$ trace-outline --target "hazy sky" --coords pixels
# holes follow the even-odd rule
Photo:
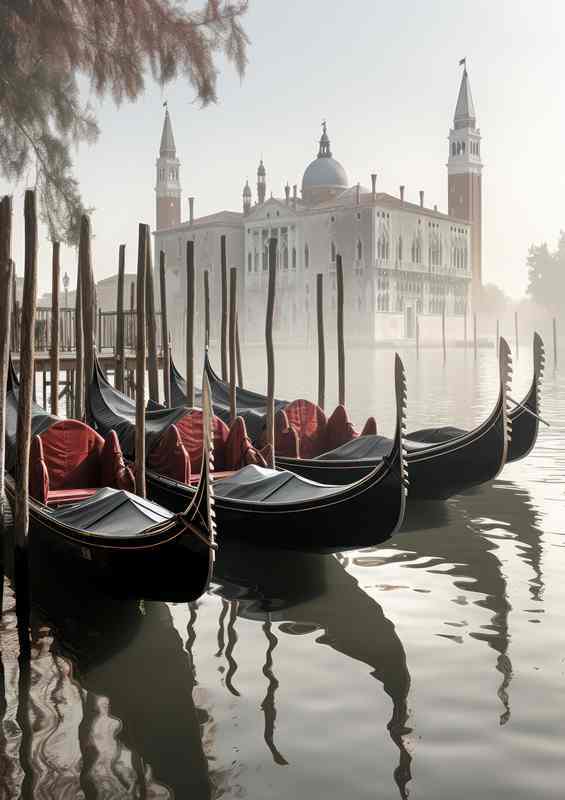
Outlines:
[[[520,296],[526,287],[526,260],[529,243],[546,240],[553,244],[565,222],[563,213],[565,108],[563,77],[565,5],[561,0],[476,0],[466,3],[443,0],[417,1],[350,0],[347,4],[325,0],[252,0],[244,23],[251,40],[248,69],[241,83],[233,68],[221,63],[218,105],[203,109],[193,102],[194,92],[182,81],[161,90],[148,82],[148,91],[139,102],[116,107],[108,100],[97,110],[102,133],[96,145],[81,147],[75,158],[85,204],[96,209],[93,219],[95,278],[116,272],[118,244],[127,242],[127,271],[135,271],[137,222],[155,223],[155,165],[163,118],[162,100],[168,100],[181,167],[184,220],[188,215],[187,197],[194,194],[196,216],[222,209],[239,210],[246,177],[254,189],[257,162],[262,154],[267,168],[268,191],[281,196],[285,182],[300,184],[304,169],[316,153],[321,120],[326,117],[334,155],[345,166],[351,185],[359,181],[370,186],[370,172],[378,172],[378,190],[397,193],[399,184],[405,184],[408,199],[417,202],[419,189],[425,189],[425,205],[447,211],[447,142],[460,80],[459,58],[466,56],[478,121],[483,137],[483,269],[485,282],[495,281],[513,296]],[[14,188],[16,227],[15,255],[20,273],[24,184]],[[50,247],[43,232],[40,242],[40,288],[50,288]],[[64,250],[63,266],[74,280],[76,273],[75,251]]]

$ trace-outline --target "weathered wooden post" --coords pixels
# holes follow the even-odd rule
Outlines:
[[[16,438],[16,466],[15,529],[15,555],[16,583],[21,579],[20,597],[23,589],[27,595],[27,553],[29,522],[29,463],[31,436],[32,384],[34,377],[34,334],[37,288],[37,220],[35,191],[26,190],[24,205],[25,231],[24,283],[23,290],[21,324],[20,377]]]
[[[474,352],[474,358],[476,361],[477,357],[478,342],[477,333],[477,314],[478,313],[474,312],[473,317],[473,330]]]
[[[204,270],[204,296],[205,318],[205,347],[209,347],[210,343],[210,299],[209,278],[209,274],[208,270]]]
[[[236,376],[236,334],[237,312],[237,268],[233,267],[230,270],[230,291],[229,314],[229,370],[230,392],[230,419],[232,423],[235,420],[237,413]]]
[[[442,311],[442,342],[443,360],[443,364],[446,364],[447,355],[446,332],[446,325],[445,304],[444,300]]]
[[[554,365],[554,369],[557,369],[558,364],[557,343],[557,321],[555,317],[553,317],[552,325],[553,331],[553,345]]]
[[[171,407],[170,382],[170,358],[169,337],[167,307],[166,294],[166,274],[165,270],[166,264],[166,257],[164,252],[160,250],[160,260],[159,264],[161,315],[161,331],[162,349],[163,371],[163,379],[165,403],[167,407]]]
[[[51,396],[50,401],[51,413],[57,417],[59,414],[59,335],[60,323],[59,319],[60,315],[59,306],[60,274],[60,244],[57,240],[52,243],[52,302],[51,325]]]
[[[195,299],[194,245],[194,241],[187,241],[186,258],[187,295],[186,340],[186,373],[187,403],[190,408],[194,408],[195,402],[194,373],[194,321]]]
[[[273,327],[276,281],[277,238],[270,238],[268,254],[269,271],[267,304],[265,334],[266,338],[267,362],[267,403],[266,426],[266,443],[270,445],[272,450],[272,466],[275,466],[274,418],[275,414],[274,396],[275,388],[275,370],[273,336]]]
[[[119,249],[118,280],[117,295],[116,323],[115,382],[115,386],[120,392],[124,392],[125,358],[125,326],[124,307],[125,261],[125,244],[120,244]]]
[[[74,406],[74,415],[77,420],[81,420],[84,415],[84,368],[83,357],[84,353],[83,342],[82,301],[81,277],[80,260],[79,261],[77,272],[77,278],[75,304],[75,383]]]
[[[142,497],[146,497],[145,472],[145,381],[146,359],[146,324],[145,317],[146,281],[149,241],[149,227],[140,222],[138,236],[137,284],[136,376],[135,390],[136,408],[135,461],[136,493]]]
[[[95,351],[95,291],[91,259],[91,232],[90,219],[87,215],[83,215],[81,221],[81,227],[79,245],[79,264],[81,272],[82,313],[84,350],[84,383],[85,397],[89,396],[88,391],[94,373]],[[87,403],[85,398],[85,413],[87,409]]]
[[[500,323],[499,319],[497,319],[496,326],[496,336],[495,347],[498,355],[498,351],[500,339]]]
[[[96,340],[97,347],[100,352],[103,347],[103,313],[101,308],[97,305],[98,327],[98,334]]]
[[[343,277],[342,258],[340,254],[337,254],[336,259],[337,299],[337,337],[338,359],[338,403],[345,406],[345,356],[344,333],[344,290]]]
[[[227,382],[228,378],[227,353],[227,316],[228,312],[227,305],[227,273],[226,250],[226,236],[222,234],[221,239],[221,339],[220,343],[221,351],[221,364],[222,380]]]
[[[518,316],[518,312],[516,311],[514,315],[515,329],[515,357],[517,362],[519,356],[519,339]]]
[[[12,215],[12,201],[10,196],[4,196],[0,203],[0,298],[6,298],[6,302],[0,302],[0,466],[0,532],[4,525],[5,484],[5,460],[6,396],[5,390],[7,378],[8,362],[10,350],[10,326],[12,285],[15,281],[11,251]]]
[[[325,403],[325,351],[324,328],[324,311],[323,304],[324,300],[323,293],[323,273],[317,273],[317,328],[318,350],[318,404],[320,408],[324,409]]]
[[[239,331],[239,316],[237,313],[236,318],[236,357],[237,363],[238,385],[240,389],[244,389],[244,383],[241,351]]]
[[[149,397],[156,402],[159,403],[159,380],[158,365],[157,342],[157,330],[155,308],[155,299],[151,241],[149,238],[147,250],[146,285],[146,314],[147,336],[147,357],[149,393]]]
[[[136,287],[135,282],[132,281],[130,284],[130,314],[129,337],[129,341],[128,346],[135,350],[135,335],[136,323],[134,318],[135,306],[135,301]]]

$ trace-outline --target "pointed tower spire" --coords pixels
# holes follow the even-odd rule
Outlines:
[[[243,210],[244,214],[248,214],[250,212],[252,203],[252,190],[247,179],[244,187],[242,195],[243,199]]]
[[[466,65],[466,60],[462,59],[464,66],[454,117],[454,128],[456,129],[469,127],[474,129],[476,125],[476,117]]]
[[[156,163],[156,230],[170,228],[180,224],[181,208],[180,163],[176,156],[176,149],[170,116],[165,102],[165,113],[160,144],[159,156]]]

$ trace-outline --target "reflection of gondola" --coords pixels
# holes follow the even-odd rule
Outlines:
[[[122,489],[111,488],[99,481],[104,472],[102,460],[107,447],[95,442],[91,453],[81,438],[75,459],[64,491],[51,494],[70,495],[64,500],[50,501],[45,491],[42,501],[31,496],[29,502],[31,560],[39,564],[49,558],[58,563],[66,580],[73,572],[80,573],[82,579],[100,580],[125,590],[140,588],[144,593],[157,590],[164,574],[171,588],[174,575],[180,579],[185,599],[198,596],[206,589],[213,562],[213,521],[211,516],[212,494],[209,471],[210,437],[208,432],[203,441],[204,463],[199,484],[184,508],[177,514]],[[34,403],[32,409],[32,432],[43,437],[51,436],[50,445],[56,452],[57,475],[66,471],[68,458],[65,453],[69,424],[77,427],[70,440],[76,444],[77,436],[90,440],[98,435],[83,424],[58,421]],[[8,468],[15,472],[15,460],[19,383],[10,369],[7,392],[7,436]],[[41,487],[49,480],[43,456],[41,438],[34,436]],[[82,477],[87,468],[94,474],[92,488],[84,489],[84,481],[76,488],[72,481],[74,474]],[[16,487],[12,475],[6,477],[7,494],[11,504],[15,502]],[[55,435],[51,434],[59,424],[65,429]],[[81,499],[72,500],[77,492]]]
[[[496,406],[487,420],[469,433],[450,428],[440,430],[452,432],[447,438],[436,441],[406,441],[408,471],[411,498],[444,499],[467,488],[493,480],[506,462],[508,439],[506,397],[510,371],[510,352],[505,340],[501,339],[499,352],[500,392]],[[360,436],[331,451],[313,458],[293,458],[277,456],[277,465],[315,481],[336,484],[348,484],[367,474],[384,457],[388,456],[393,445],[391,440],[381,436]],[[255,418],[264,412],[265,399],[255,393],[237,389],[237,405],[239,412]],[[229,397],[229,388],[213,371],[207,360],[206,369],[212,392],[215,414],[226,414],[225,397]],[[183,395],[182,378],[173,367],[171,374],[171,390],[173,399],[176,403]],[[280,407],[285,407],[283,401],[278,401]]]
[[[238,597],[238,616],[262,622],[267,642],[263,671],[268,680],[267,693],[262,707],[265,715],[265,741],[277,763],[284,763],[284,743],[275,743],[275,695],[278,684],[275,660],[278,641],[272,622],[284,620],[278,629],[287,634],[310,633],[320,628],[323,632],[316,640],[349,658],[367,664],[393,702],[393,713],[388,725],[389,733],[399,751],[399,763],[393,774],[402,798],[407,796],[411,759],[405,743],[408,715],[407,703],[410,684],[405,651],[392,623],[386,618],[381,607],[359,587],[358,583],[333,556],[302,554],[298,557],[279,551],[266,552],[253,547],[227,543],[219,555],[215,576],[218,586],[214,591],[224,597]]]
[[[215,508],[225,538],[230,534],[255,541],[263,545],[321,552],[332,552],[361,547],[384,541],[394,533],[402,522],[406,496],[403,439],[406,399],[406,383],[402,363],[397,355],[395,366],[395,381],[397,412],[396,435],[391,453],[349,484],[332,486],[313,483],[289,472],[267,470],[251,465],[215,482]],[[97,370],[89,391],[89,405],[95,424],[103,431],[111,427],[118,431],[121,442],[131,437],[126,433],[133,425],[133,409],[126,410],[127,399],[113,388]],[[174,511],[184,508],[194,495],[195,488],[149,470],[147,477],[148,490],[153,499]]]
[[[11,741],[0,738],[0,757],[5,786],[15,790],[24,781],[37,797],[122,797],[189,798],[208,800],[210,793],[207,763],[202,746],[199,717],[192,698],[193,679],[188,656],[174,627],[167,604],[158,603],[117,602],[99,593],[89,606],[87,615],[70,613],[69,597],[54,601],[52,593],[41,608],[34,607],[32,618],[32,657],[27,666],[23,660],[19,680],[13,608],[7,610],[0,629],[2,658],[6,679],[4,707],[8,716],[4,730],[11,732]],[[50,619],[57,618],[57,628],[52,628]],[[61,609],[67,601],[66,615]]]

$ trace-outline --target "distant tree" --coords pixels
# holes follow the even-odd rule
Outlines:
[[[478,310],[488,314],[494,314],[506,310],[511,301],[501,288],[494,284],[485,284],[482,289],[478,305]]]
[[[177,77],[184,78],[194,87],[198,99],[204,104],[216,101],[217,74],[215,58],[223,52],[242,75],[246,64],[248,39],[241,25],[241,18],[247,9],[248,0],[207,0],[199,11],[188,11],[186,0],[0,0],[0,174],[9,181],[19,180],[28,169],[34,168],[43,217],[52,238],[72,243],[77,240],[80,217],[83,211],[78,184],[72,173],[71,145],[96,140],[99,130],[91,108],[81,101],[78,78],[85,75],[98,97],[110,94],[118,106],[123,100],[133,101],[144,92],[146,73],[163,86]]]
[[[562,230],[556,252],[551,252],[547,244],[535,245],[530,246],[527,262],[528,268],[528,286],[527,293],[534,301],[549,308],[553,308],[564,304],[565,280],[565,234]]]

